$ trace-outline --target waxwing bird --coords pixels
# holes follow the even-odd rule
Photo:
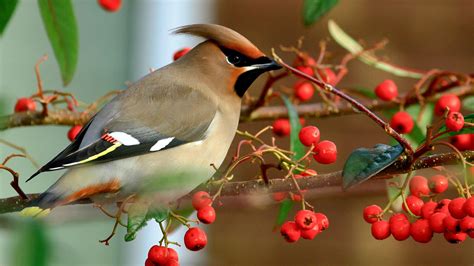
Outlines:
[[[219,167],[223,161],[234,137],[239,121],[242,96],[255,79],[263,73],[281,68],[276,62],[266,56],[246,38],[231,29],[219,25],[207,24],[195,24],[178,28],[175,33],[195,35],[206,39],[178,60],[145,76],[113,99],[107,104],[86,124],[73,142],[31,177],[28,180],[42,172],[67,169],[60,179],[31,203],[37,209],[49,209],[85,198],[101,201],[120,201],[132,195],[155,192],[157,201],[164,205],[183,196],[213,175],[216,169],[211,166]]]

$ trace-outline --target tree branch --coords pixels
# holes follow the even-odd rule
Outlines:
[[[40,112],[15,113],[6,116],[0,117],[0,131],[16,127],[42,125],[61,125],[70,126],[84,124],[92,117],[93,113],[87,112],[74,112],[66,110],[58,110],[60,111],[49,110],[47,117]],[[360,113],[355,110],[347,102],[340,102],[331,107],[324,103],[317,103],[296,105],[295,107],[300,116],[321,118],[325,117],[355,114]],[[261,120],[271,120],[282,117],[288,117],[288,112],[285,106],[266,106],[253,110],[252,106],[247,105],[242,107],[241,122],[245,122]],[[368,108],[373,111],[387,110],[393,108],[397,108],[400,103],[392,102],[385,102],[378,100],[368,100],[366,99],[359,102]],[[460,97],[464,97],[474,95],[474,90],[468,88],[452,92]],[[417,103],[418,100],[415,94],[405,100],[405,107]],[[425,102],[435,102],[436,98],[432,97]]]
[[[221,196],[239,196],[257,193],[261,192],[265,193],[287,191],[296,191],[296,186],[293,179],[270,179],[267,186],[263,180],[255,180],[236,182],[231,182],[224,184],[221,192]],[[310,189],[318,189],[332,187],[340,187],[342,183],[342,171],[339,171],[330,173],[301,178],[296,180],[301,190]],[[412,170],[424,169],[444,165],[450,165],[459,163],[459,159],[457,153],[444,153],[421,157],[412,167]],[[399,174],[408,173],[410,162],[405,158],[401,158],[392,165],[371,179],[387,179]],[[0,214],[15,212],[19,211],[28,206],[28,201],[22,200],[19,196],[0,199]],[[474,151],[466,151],[461,153],[467,162],[474,162]],[[208,185],[207,188],[212,193],[217,192],[221,185],[217,182]],[[88,204],[93,203],[89,200],[85,199],[71,204]],[[39,194],[29,194],[28,198],[33,199],[39,196]],[[205,189],[202,185],[199,189]]]

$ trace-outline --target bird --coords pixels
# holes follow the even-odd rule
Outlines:
[[[156,204],[164,206],[189,193],[200,184],[210,179],[224,160],[233,140],[239,122],[242,98],[252,83],[263,73],[282,68],[276,61],[267,56],[245,37],[230,28],[215,24],[194,24],[175,28],[174,34],[185,34],[200,37],[205,39],[179,59],[144,76],[112,99],[87,122],[74,141],[30,177],[28,181],[43,172],[66,169],[65,173],[51,186],[30,203],[22,212],[29,216],[37,215],[42,212],[86,198],[91,199],[95,202],[118,202],[132,196],[151,195]]]

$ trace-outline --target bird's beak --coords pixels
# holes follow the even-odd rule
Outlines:
[[[269,58],[265,58],[268,60],[264,60],[268,62],[266,62],[258,64],[252,65],[257,69],[258,69],[266,71],[277,70],[283,68],[277,62]]]

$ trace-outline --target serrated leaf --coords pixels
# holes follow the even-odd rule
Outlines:
[[[473,111],[474,111],[474,96],[468,96],[470,97],[466,97],[463,101],[462,100],[463,106],[466,110]]]
[[[351,153],[344,166],[342,175],[343,177],[343,190],[361,183],[369,179],[395,162],[403,152],[404,148],[399,145],[393,146],[382,144],[376,144],[373,148],[369,149],[365,148],[360,148],[355,150]]]
[[[303,16],[304,24],[307,26],[312,24],[332,9],[338,2],[338,0],[306,0],[304,1],[303,10]]]
[[[1,0],[0,3],[0,36],[2,35],[8,24],[15,10],[18,3],[18,0]]]
[[[407,69],[401,68],[385,62],[379,60],[374,56],[369,53],[361,53],[357,58],[361,61],[369,65],[386,72],[393,74],[397,76],[413,78],[417,79],[421,78],[423,74],[415,71],[411,71]],[[333,39],[340,45],[354,55],[358,54],[364,50],[362,46],[345,32],[331,19],[328,23],[329,32]]]
[[[48,265],[48,259],[50,255],[50,243],[45,231],[46,231],[44,224],[40,219],[27,219],[18,223],[19,227],[17,232],[12,257],[13,255],[12,265],[19,266],[43,266]]]
[[[71,0],[38,0],[38,4],[45,28],[52,47],[57,61],[59,65],[62,79],[64,86],[67,86],[71,81],[74,75],[76,69],[78,56],[78,32],[76,20]]]

